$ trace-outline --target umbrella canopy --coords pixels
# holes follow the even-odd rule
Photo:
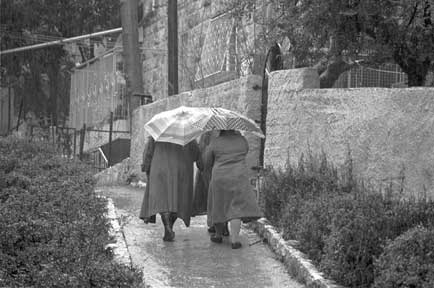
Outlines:
[[[209,113],[208,108],[181,106],[175,109],[162,112],[157,114],[149,121],[144,126],[145,130],[153,137],[155,141],[175,143],[183,146],[200,136],[205,131],[199,127],[192,124],[198,122],[205,118],[209,117]]]
[[[204,131],[215,130],[237,130],[249,132],[259,137],[264,138],[265,137],[258,125],[251,119],[237,112],[230,110],[222,108],[206,108],[210,111],[207,117],[200,118],[198,121],[193,123],[192,125],[197,127]]]
[[[212,130],[237,130],[250,132],[257,136],[264,138],[265,137],[261,130],[255,122],[247,117],[237,112],[221,108],[197,107],[189,107],[181,106],[175,109],[162,112],[157,114],[144,125],[145,130],[153,137],[155,141],[175,143],[183,146],[195,139],[205,132]]]

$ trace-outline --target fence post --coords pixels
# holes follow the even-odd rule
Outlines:
[[[73,156],[75,159],[76,155],[76,137],[77,131],[74,127],[73,131],[74,129],[74,137],[73,144],[74,142],[73,146],[74,144],[73,151]]]
[[[112,163],[112,142],[113,124],[113,112],[110,112],[110,121],[109,136],[108,159],[108,167],[111,167]]]
[[[18,133],[19,129],[19,125],[22,112],[24,103],[24,98],[22,98],[21,101],[19,111],[17,122],[16,130]]]
[[[54,128],[52,121],[51,124],[51,133],[53,145],[54,148],[56,143],[55,139],[56,135],[54,134],[56,134],[55,130],[55,126]]]
[[[83,160],[83,155],[84,141],[86,128],[86,124],[84,122],[82,129],[80,131],[80,140],[79,155],[79,159],[82,160]]]
[[[13,110],[14,109],[11,109],[12,104],[11,97],[11,89],[9,81],[8,84],[8,125],[7,134],[9,134],[11,129],[11,114]]]

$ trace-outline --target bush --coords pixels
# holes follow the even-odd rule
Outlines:
[[[385,197],[380,193],[367,189],[363,182],[357,180],[352,173],[352,161],[349,153],[345,172],[339,174],[333,166],[329,164],[325,156],[315,157],[309,155],[306,161],[302,155],[297,168],[288,165],[284,170],[269,170],[265,176],[263,191],[265,216],[281,231],[284,239],[293,239],[298,240],[300,250],[305,253],[331,278],[335,280],[340,284],[352,287],[369,287],[374,282],[375,276],[374,259],[383,253],[383,247],[388,240],[393,239],[409,229],[418,225],[423,225],[427,227],[434,227],[434,204],[431,200],[423,199],[401,199]],[[393,196],[392,190],[388,195]]]
[[[383,252],[375,264],[376,272],[375,284],[372,287],[381,288],[418,287],[423,288],[429,288],[434,287],[434,230],[426,228],[422,226],[418,226],[411,229],[387,244]]]
[[[331,233],[325,238],[324,254],[320,265],[321,269],[342,285],[353,287],[368,287],[373,282],[374,276],[374,257],[380,255],[385,240],[382,236],[382,231],[385,226],[384,209],[380,196],[370,195],[363,199],[354,199],[350,197],[340,199],[335,203],[333,217],[330,226]]]
[[[304,161],[304,156],[301,157],[297,169],[288,164],[285,170],[276,170],[270,169],[265,175],[263,191],[264,199],[264,213],[267,218],[283,229],[284,238],[288,239],[295,236],[294,232],[296,224],[302,216],[304,209],[303,205],[307,202],[323,197],[329,197],[329,195],[339,194],[337,170],[327,162],[324,153],[320,158],[308,157],[308,161]]]
[[[333,215],[331,209],[331,199],[326,196],[315,200],[311,200],[301,204],[299,220],[294,225],[294,232],[293,230],[294,237],[300,244],[300,249],[305,252],[310,259],[316,264],[320,263],[324,253],[325,242],[331,231],[330,230],[329,224]],[[334,197],[331,194],[330,197]]]
[[[0,153],[1,157],[0,174],[4,180],[0,184],[0,286],[27,287],[138,287],[142,284],[140,272],[112,262],[112,256],[106,253],[104,246],[111,241],[108,232],[109,224],[104,215],[106,211],[106,201],[95,196],[94,189],[94,181],[89,167],[83,163],[57,156],[47,143],[30,143],[11,138],[0,139]]]

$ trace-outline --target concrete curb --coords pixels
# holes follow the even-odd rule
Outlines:
[[[125,238],[120,226],[113,201],[111,198],[107,198],[107,213],[106,217],[110,222],[111,227],[108,233],[115,238],[116,243],[111,243],[105,246],[105,249],[111,249],[114,256],[114,260],[119,263],[124,264],[132,268],[132,261],[126,242]]]
[[[303,253],[293,247],[287,241],[286,242],[266,218],[262,218],[257,221],[246,224],[246,227],[254,231],[262,238],[267,240],[269,245],[271,248],[285,265],[290,275],[302,283],[305,283],[308,288],[344,288],[336,284],[332,281],[324,278],[314,265],[306,257]]]

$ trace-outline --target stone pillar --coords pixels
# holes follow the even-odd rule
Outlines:
[[[287,135],[292,132],[289,130],[291,126],[289,122],[291,110],[289,109],[288,103],[291,99],[292,94],[296,91],[304,89],[316,89],[320,87],[319,76],[316,69],[312,68],[300,68],[302,69],[278,70],[269,74],[268,97],[266,127],[267,134],[265,139],[264,160],[264,167],[271,165],[281,167],[285,165],[288,155],[282,153],[282,151],[288,151],[290,148],[287,139]]]
[[[313,68],[299,68],[301,69],[280,70],[274,71],[270,73],[269,80],[269,88],[268,92],[270,101],[272,94],[276,94],[280,91],[311,89],[320,88],[320,83],[318,74],[317,69]]]

